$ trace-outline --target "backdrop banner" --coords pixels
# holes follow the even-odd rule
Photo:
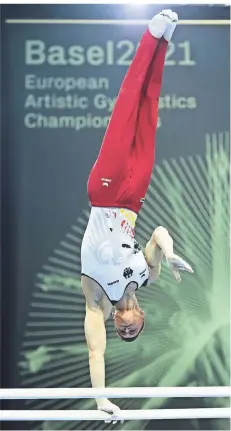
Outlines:
[[[10,20],[4,23],[4,70],[8,73],[4,88],[7,99],[4,115],[5,139],[3,143],[7,178],[6,205],[9,217],[6,221],[10,279],[8,288],[10,297],[9,326],[11,333],[10,361],[11,375],[8,386],[23,387],[90,387],[87,351],[83,327],[85,303],[80,283],[80,247],[89,212],[86,184],[90,170],[96,158],[122,81],[146,26],[144,22],[101,21],[97,19],[73,22]],[[230,46],[229,24],[206,23],[198,20],[191,25],[179,25],[169,46],[159,107],[156,162],[147,198],[138,219],[137,240],[144,245],[152,231],[159,224],[167,227],[175,242],[175,251],[189,262],[195,270],[194,276],[184,274],[182,284],[176,284],[165,264],[159,282],[138,292],[139,303],[146,313],[146,326],[142,335],[135,343],[124,343],[115,335],[112,319],[107,324],[108,342],[106,356],[107,386],[210,386],[230,385],[229,283],[229,112]],[[226,406],[226,399],[125,399],[118,402],[121,409]],[[123,429],[229,429],[228,420],[137,421],[124,423]],[[94,409],[94,400],[31,400],[22,404],[28,409]],[[107,425],[90,422],[43,423],[41,429],[107,429]],[[39,425],[29,423],[27,429],[38,429]]]

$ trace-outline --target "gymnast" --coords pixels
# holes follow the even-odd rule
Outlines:
[[[136,290],[153,282],[160,276],[162,258],[164,257],[177,282],[181,280],[179,270],[193,272],[192,268],[182,259],[174,254],[173,241],[166,228],[160,226],[155,229],[144,250],[138,245],[134,235],[136,219],[145,198],[152,174],[155,154],[155,139],[158,117],[158,103],[162,82],[166,51],[178,21],[178,15],[170,10],[164,10],[151,20],[122,84],[98,157],[90,173],[88,184],[88,194],[91,205],[91,211],[81,248],[81,282],[86,301],[85,334],[89,351],[89,362],[92,387],[97,388],[105,388],[105,366],[104,355],[106,347],[106,334],[105,323],[115,308],[113,315],[115,330],[122,341],[133,342],[141,333],[144,327],[144,312],[139,306],[136,296]],[[115,415],[120,408],[106,399],[96,399],[98,409]]]

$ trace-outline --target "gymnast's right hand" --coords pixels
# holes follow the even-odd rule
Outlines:
[[[116,405],[111,402],[106,398],[101,398],[103,399],[98,399],[97,402],[98,410],[103,411],[110,414],[112,416],[105,420],[105,423],[110,423],[112,422],[114,424],[118,422],[119,421],[118,417],[120,414],[120,408]],[[120,420],[121,423],[123,423],[123,420]]]

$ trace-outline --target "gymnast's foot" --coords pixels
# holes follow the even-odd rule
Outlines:
[[[153,17],[149,24],[149,30],[152,35],[157,38],[159,38],[163,37],[169,42],[171,39],[174,31],[178,22],[178,15],[174,12],[172,12],[169,8],[168,10],[164,10],[162,11],[158,14]]]

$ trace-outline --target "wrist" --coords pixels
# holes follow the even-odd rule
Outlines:
[[[164,255],[165,259],[168,260],[172,257],[174,253],[173,254],[173,250],[172,252],[168,252],[165,254]]]
[[[97,406],[101,406],[103,404],[107,401],[107,398],[103,397],[104,398],[96,398],[95,400],[97,404]]]

